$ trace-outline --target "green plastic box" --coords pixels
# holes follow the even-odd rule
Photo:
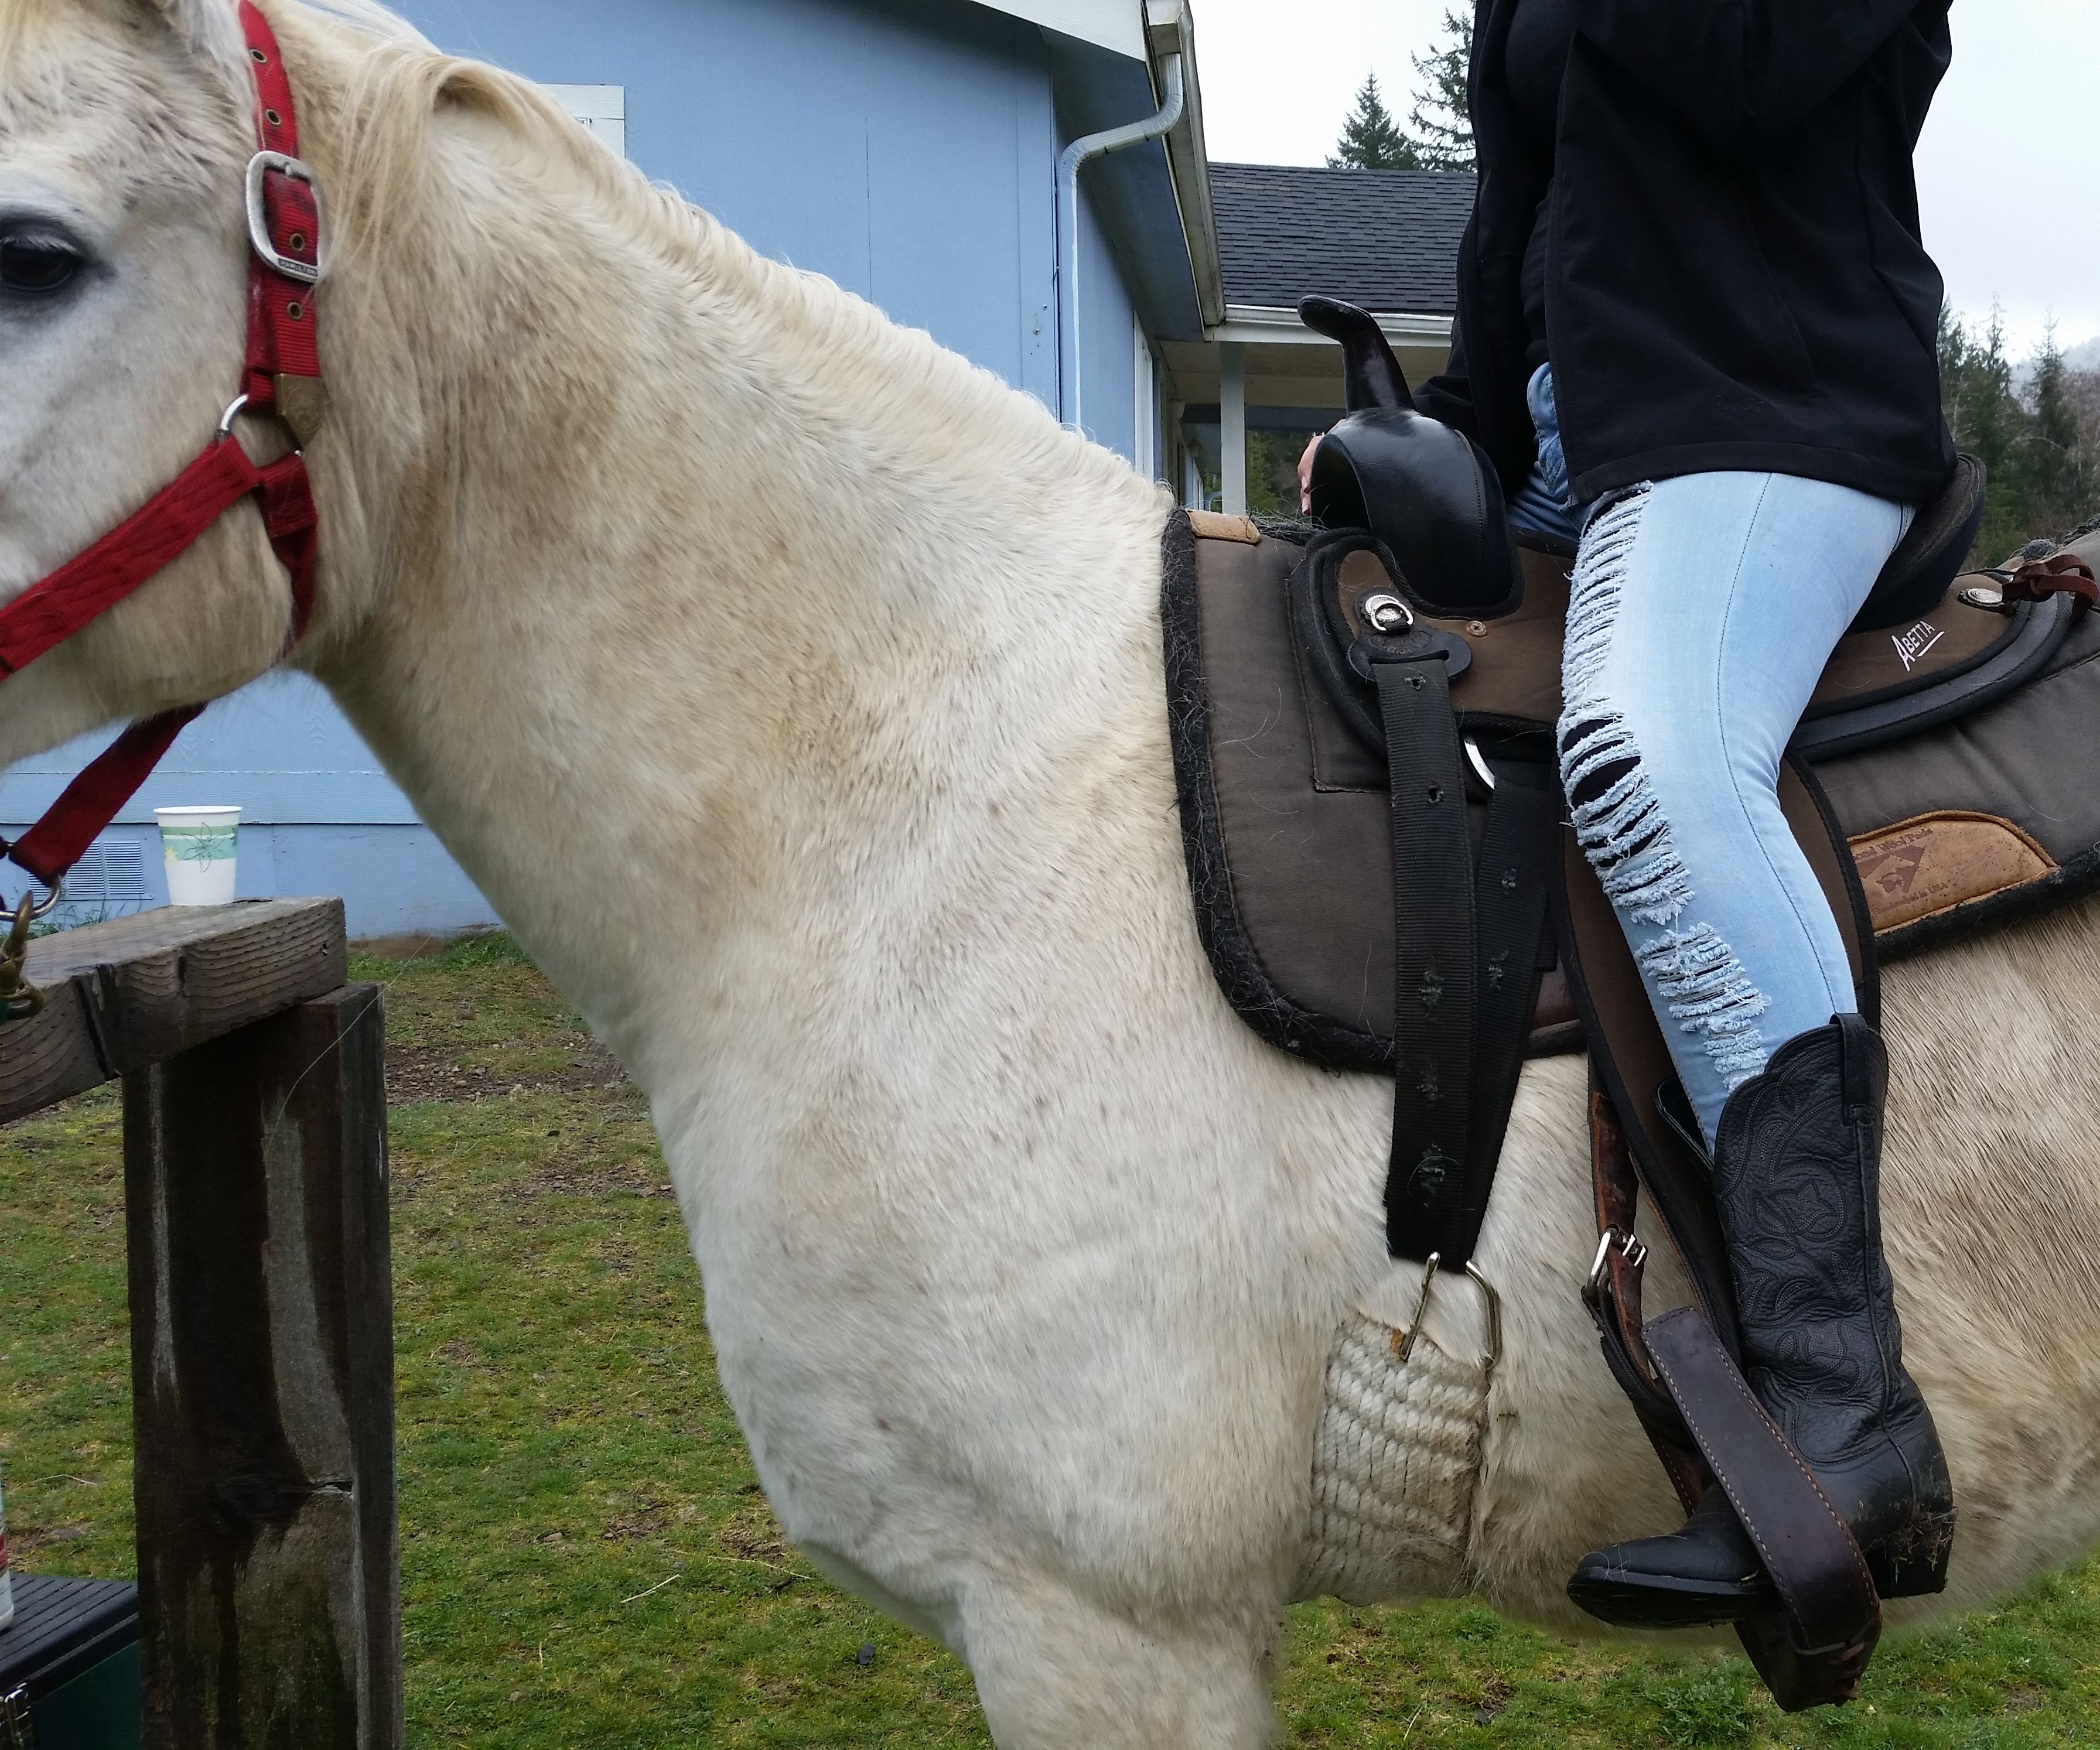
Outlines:
[[[140,1750],[141,1729],[136,1589],[131,1583],[15,1574],[12,1582],[15,1610],[13,1624],[0,1634],[0,1750]]]

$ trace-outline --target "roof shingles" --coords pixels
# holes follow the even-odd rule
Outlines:
[[[1233,304],[1295,307],[1300,298],[1318,293],[1384,314],[1449,315],[1456,307],[1455,271],[1461,238],[1471,210],[1476,179],[1463,174],[1212,163],[1210,168],[1227,301]]]

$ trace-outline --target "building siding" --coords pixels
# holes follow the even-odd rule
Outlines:
[[[545,82],[624,85],[629,156],[769,255],[822,274],[1051,403],[1056,396],[1052,161],[1057,148],[1047,52],[1035,27],[953,0],[866,7],[843,0],[630,0],[581,7],[570,0],[408,0],[404,12],[435,42]]]

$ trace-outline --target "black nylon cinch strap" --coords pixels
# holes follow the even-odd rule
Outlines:
[[[1422,1257],[1432,1250],[1456,1268],[1470,1259],[1485,1216],[1531,1029],[1541,971],[1549,902],[1546,872],[1557,848],[1560,815],[1558,785],[1549,773],[1515,760],[1502,767],[1490,801],[1476,879],[1476,986],[1472,1099],[1475,1102],[1466,1171],[1453,1196],[1415,1241]]]
[[[1462,1198],[1470,1160],[1476,1031],[1476,928],[1460,744],[1440,651],[1414,659],[1373,662],[1388,757],[1396,893],[1395,1117],[1386,1193],[1388,1250],[1396,1255],[1425,1257],[1437,1248],[1423,1236],[1443,1225],[1454,1200]],[[1463,1259],[1445,1259],[1454,1268]]]

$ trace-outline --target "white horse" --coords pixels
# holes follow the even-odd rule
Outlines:
[[[647,1092],[702,1273],[723,1379],[780,1520],[823,1571],[966,1659],[1000,1746],[1241,1749],[1270,1737],[1266,1655],[1306,1559],[1317,1442],[1338,1334],[1396,1292],[1381,1240],[1388,1085],[1312,1069],[1258,1043],[1213,988],[1185,895],[1156,617],[1165,496],[1021,395],[825,282],[770,262],[613,159],[525,82],[441,55],[361,0],[267,0],[298,89],[305,146],[333,200],[335,262],[320,306],[332,409],[308,455],[324,518],[318,616],[296,659],[326,683],[446,844]],[[241,355],[250,86],[229,0],[0,0],[0,235],[36,234],[78,253],[81,271],[55,296],[0,295],[0,600],[14,595],[114,525],[194,454],[231,393]],[[2090,1169],[2100,1107],[2084,999],[2100,972],[2100,911],[2092,905],[1890,970],[1888,1231],[1912,1364],[1943,1430],[1963,1512],[1948,1606],[1976,1602],[2100,1541],[2100,1194]],[[1392,1591],[1466,1585],[1502,1610],[1565,1627],[1564,1576],[1586,1548],[1668,1523],[1674,1510],[1577,1301],[1591,1246],[1579,1060],[1528,1069],[1478,1259],[1505,1298],[1507,1347],[1458,1483],[1456,1566],[1393,1564]],[[128,603],[0,686],[0,761],[111,721],[232,690],[277,661],[290,608],[256,515],[245,506]],[[1480,1315],[1458,1286],[1421,1347],[1473,1379]]]

